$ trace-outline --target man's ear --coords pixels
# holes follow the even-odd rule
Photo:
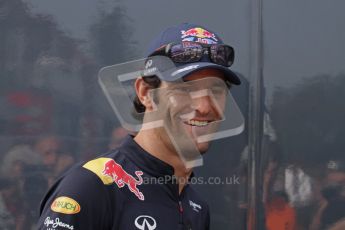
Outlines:
[[[154,106],[153,101],[150,90],[152,90],[152,87],[151,87],[144,81],[142,77],[138,77],[140,78],[137,78],[134,85],[136,92],[137,95],[141,103],[146,107],[146,111],[153,111]]]

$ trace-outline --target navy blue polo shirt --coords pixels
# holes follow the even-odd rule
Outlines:
[[[187,184],[179,195],[178,184],[172,178],[174,171],[171,166],[148,153],[135,142],[129,135],[119,148],[90,161],[75,166],[61,177],[48,192],[41,204],[40,217],[37,228],[41,229],[82,230],[156,230],[191,230],[204,230],[209,229],[210,218],[208,205],[203,201],[192,187]]]

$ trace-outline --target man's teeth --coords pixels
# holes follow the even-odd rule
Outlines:
[[[193,120],[189,120],[188,123],[189,125],[198,126],[204,126],[208,125],[209,122],[207,121],[201,121]]]

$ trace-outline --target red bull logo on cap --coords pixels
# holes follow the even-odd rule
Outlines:
[[[181,31],[181,35],[182,41],[190,41],[203,43],[208,44],[216,44],[218,41],[215,34],[208,31],[202,28],[198,27],[194,28],[192,28],[188,30],[183,30]]]
[[[120,188],[122,188],[126,185],[132,193],[134,193],[140,200],[144,200],[144,196],[142,192],[136,187],[144,182],[142,177],[143,173],[142,171],[135,171],[135,173],[138,178],[139,179],[136,179],[131,175],[123,169],[121,165],[117,163],[112,159],[107,161],[104,165],[103,175],[105,175],[112,178],[113,182]]]

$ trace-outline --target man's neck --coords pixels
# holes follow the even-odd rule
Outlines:
[[[174,168],[174,175],[178,178],[179,190],[180,194],[182,190],[186,184],[192,172],[192,169],[187,169],[184,164],[175,150],[171,150],[163,141],[159,141],[159,137],[153,138],[156,134],[150,130],[142,130],[135,136],[134,140],[147,152],[157,158],[170,165]]]

